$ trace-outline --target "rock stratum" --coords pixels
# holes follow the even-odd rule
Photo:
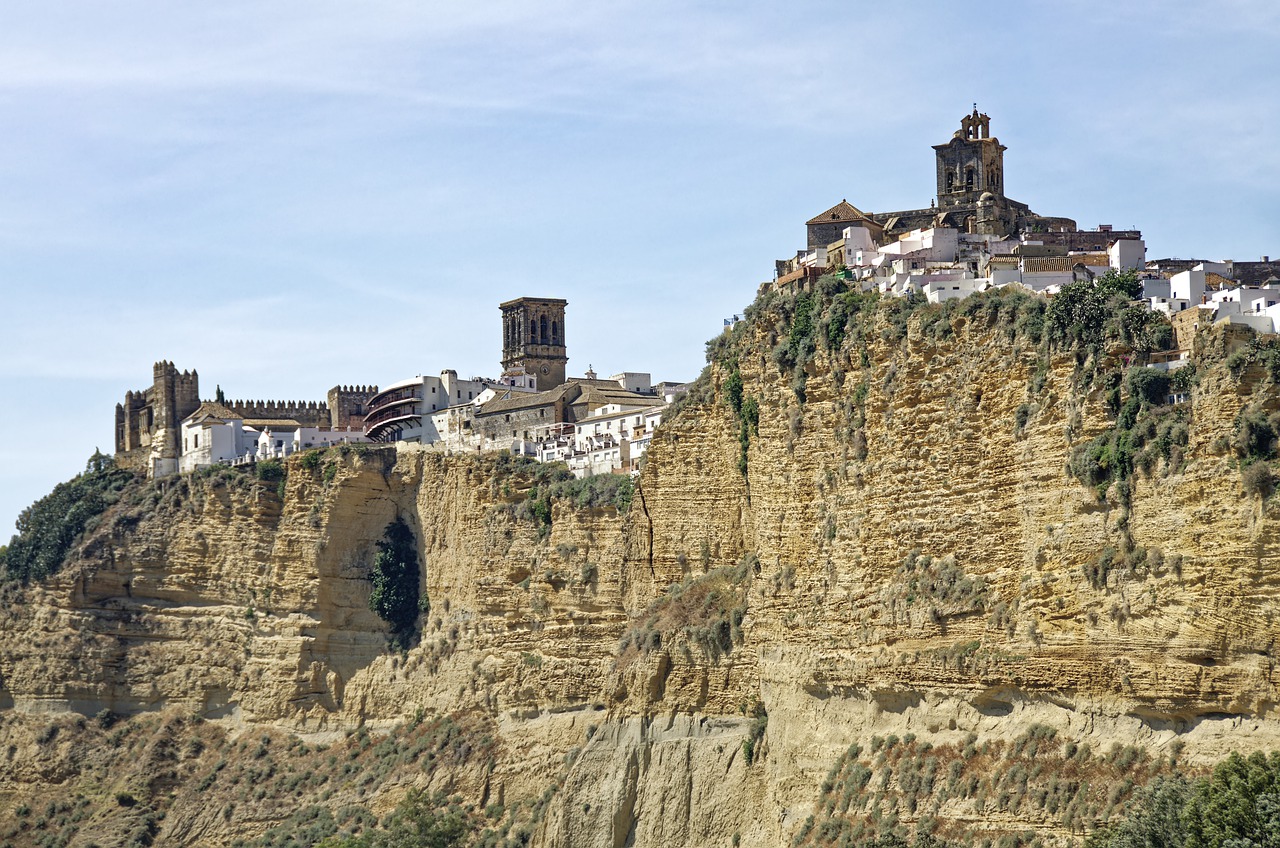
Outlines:
[[[132,487],[79,542],[54,577],[6,586],[0,617],[0,832],[9,844],[309,844],[332,831],[357,831],[417,788],[470,809],[478,844],[553,846],[765,846],[837,844],[876,832],[999,845],[1076,845],[1156,775],[1202,770],[1229,752],[1280,749],[1276,663],[1279,531],[1262,455],[1248,441],[1280,403],[1266,345],[1219,328],[1199,328],[1179,403],[1142,397],[1131,375],[1149,354],[1122,333],[1093,345],[1054,337],[1042,304],[995,295],[940,307],[870,302],[827,280],[814,292],[764,294],[743,323],[708,347],[711,364],[680,409],[659,427],[627,510],[552,498],[549,523],[528,507],[538,469],[500,455],[449,455],[409,445],[293,456],[281,492],[232,470]],[[369,569],[388,524],[400,517],[414,530],[428,607],[411,648],[390,648],[387,625],[369,609]]]

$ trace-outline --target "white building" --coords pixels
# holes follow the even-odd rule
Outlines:
[[[205,402],[181,423],[181,453],[179,461],[179,472],[190,473],[200,468],[216,464],[229,463],[246,454],[255,452],[258,432],[251,430],[246,432],[241,418],[221,404]]]
[[[977,292],[984,291],[991,286],[991,280],[984,278],[976,278],[971,274],[931,274],[925,276],[922,291],[929,302],[938,303],[947,300],[963,298]]]
[[[474,406],[487,390],[534,392],[536,383],[528,374],[504,382],[482,378],[459,379],[455,370],[450,369],[441,372],[439,376],[426,375],[400,381],[382,390],[369,401],[369,411],[365,419],[365,432],[372,441],[404,441],[430,443],[442,440],[446,431],[440,430],[435,413],[455,407]]]
[[[1145,242],[1140,239],[1119,239],[1112,243],[1107,252],[1110,260],[1110,267],[1119,270],[1140,270],[1145,268],[1146,256]]]
[[[1199,304],[1204,302],[1206,277],[1204,269],[1191,269],[1173,275],[1170,279],[1170,297],[1179,300],[1185,300],[1193,304]]]
[[[369,442],[362,431],[353,429],[335,430],[304,426],[291,419],[244,419],[223,405],[215,402],[206,402],[181,423],[181,453],[178,469],[185,474],[207,466],[285,457],[299,450],[329,447],[336,444]]]

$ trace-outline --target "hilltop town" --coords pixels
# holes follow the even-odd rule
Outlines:
[[[589,369],[582,377],[567,377],[566,299],[523,297],[501,304],[502,372],[498,378],[460,378],[454,369],[399,380],[380,390],[377,385],[333,386],[324,401],[255,401],[200,398],[197,371],[181,371],[169,361],[155,363],[151,387],[128,392],[115,411],[115,451],[118,464],[159,478],[216,464],[245,464],[281,458],[299,450],[365,442],[417,443],[442,451],[505,451],[543,461],[564,461],[577,477],[603,473],[636,473],[666,407],[688,386],[672,382],[654,383],[647,372],[623,372],[602,380]],[[1040,215],[1005,194],[1004,146],[991,133],[991,118],[974,108],[946,143],[934,145],[937,193],[928,208],[867,214],[845,200],[806,221],[806,247],[775,263],[774,279],[759,286],[761,293],[770,289],[805,290],[823,275],[836,275],[882,297],[921,297],[935,303],[1012,285],[1050,299],[1067,286],[1111,273],[1132,274],[1141,284],[1140,300],[1172,321],[1174,347],[1151,357],[1154,368],[1174,370],[1187,362],[1196,329],[1215,323],[1245,328],[1240,334],[1275,333],[1280,319],[1280,261],[1148,259],[1141,231],[1104,225],[1082,231],[1072,218]]]
[[[497,378],[459,378],[456,369],[400,380],[381,390],[376,385],[334,386],[323,401],[227,400],[219,389],[214,400],[200,400],[198,372],[179,371],[171,361],[154,363],[152,387],[129,392],[115,410],[115,452],[117,464],[160,478],[217,464],[241,465],[282,458],[300,450],[358,443],[414,443],[445,451],[503,450],[544,461],[565,461],[577,477],[603,473],[637,471],[665,407],[686,387],[678,383],[653,383],[648,372],[624,372],[602,380],[590,369],[581,377],[566,377],[566,300],[526,297],[502,303],[503,373]]]

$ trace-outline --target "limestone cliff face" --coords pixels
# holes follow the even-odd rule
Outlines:
[[[1010,745],[1035,727],[1056,730],[1058,743],[1132,746],[1195,766],[1234,749],[1280,748],[1274,657],[1279,602],[1273,501],[1245,492],[1232,445],[1242,410],[1277,406],[1276,388],[1260,364],[1235,365],[1206,347],[1187,408],[1186,444],[1111,487],[1084,485],[1068,473],[1074,450],[1116,423],[1106,385],[1081,372],[1118,367],[1123,352],[1045,351],[983,314],[918,312],[900,334],[882,314],[857,337],[818,346],[798,384],[769,355],[787,329],[767,309],[734,333],[733,356],[710,369],[711,391],[661,426],[628,512],[556,502],[549,528],[523,508],[530,472],[496,456],[451,456],[410,446],[291,459],[284,495],[229,474],[179,480],[114,507],[57,576],[42,584],[8,589],[0,616],[0,705],[7,716],[181,711],[245,730],[270,727],[328,741],[361,724],[386,729],[415,715],[482,715],[494,744],[491,764],[430,783],[482,804],[548,795],[530,838],[538,846],[781,845],[808,834],[832,776],[874,737],[909,737],[955,753],[973,740]],[[400,516],[415,531],[428,601],[419,644],[403,653],[389,650],[386,625],[370,611],[368,569],[387,525]],[[894,813],[905,826],[931,816],[945,832],[1029,833],[1065,845],[1083,831],[1048,807],[985,813],[958,795]],[[213,844],[260,834],[272,821],[203,812],[194,799],[169,811],[170,836]],[[16,769],[0,779],[2,798],[47,797],[69,778]],[[736,381],[759,408],[758,426],[730,409]],[[384,810],[416,777],[386,783]],[[903,778],[884,778],[888,796]]]

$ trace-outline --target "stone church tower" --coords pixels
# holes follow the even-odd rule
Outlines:
[[[973,206],[988,192],[997,203],[1004,198],[1003,171],[1003,153],[1007,148],[990,135],[990,118],[985,114],[979,114],[975,106],[973,113],[962,118],[961,127],[947,144],[933,146],[936,153],[938,206],[943,210],[957,206]]]
[[[500,304],[503,326],[503,352],[501,364],[506,371],[524,371],[537,377],[537,390],[546,391],[564,383],[566,375],[565,314],[566,300],[558,299],[524,297]]]

